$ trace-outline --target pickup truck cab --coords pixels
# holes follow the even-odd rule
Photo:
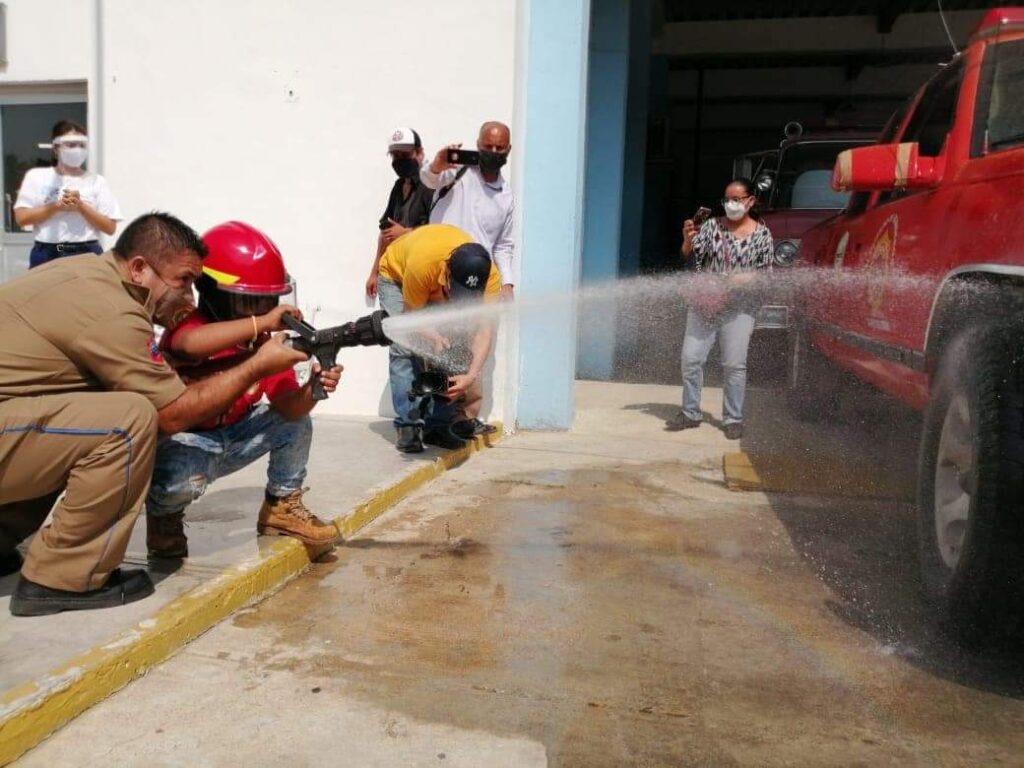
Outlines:
[[[812,269],[798,294],[799,321],[790,366],[790,400],[799,416],[827,416],[839,392],[829,371],[838,368],[922,412],[917,499],[922,584],[927,597],[943,610],[951,626],[979,641],[1019,615],[1024,577],[1024,105],[1024,7],[988,11],[964,50],[938,71],[891,120],[877,144],[842,152],[833,168],[833,188],[853,193],[843,212],[809,231],[802,241],[797,266]]]
[[[760,215],[771,230],[775,241],[777,266],[789,266],[793,261],[804,233],[813,226],[833,216],[845,207],[849,192],[833,190],[830,182],[835,159],[845,149],[873,144],[879,131],[860,129],[804,130],[800,123],[792,122],[786,125],[783,131],[785,137],[778,149],[746,155],[734,161],[734,176],[745,176],[751,178],[758,190]]]
[[[783,130],[784,138],[777,149],[751,153],[735,158],[733,165],[733,176],[752,178],[758,192],[760,217],[771,230],[775,246],[775,266],[790,267],[796,257],[803,234],[813,226],[833,216],[843,209],[849,196],[848,192],[835,191],[831,186],[832,169],[839,153],[849,148],[873,143],[878,132],[861,129],[805,131],[798,122],[789,122]],[[790,328],[790,299],[786,286],[782,284],[773,287],[756,317],[756,329],[783,330]]]

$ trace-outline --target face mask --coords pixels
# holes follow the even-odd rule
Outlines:
[[[416,178],[419,174],[420,168],[420,164],[415,158],[409,157],[395,157],[392,162],[392,167],[394,171],[399,178]]]
[[[507,154],[487,151],[480,151],[479,166],[482,172],[493,173],[497,172],[507,163]]]
[[[178,289],[170,289],[154,303],[152,315],[153,321],[166,329],[173,329],[185,319],[194,309],[191,295],[187,295]]]
[[[167,329],[173,329],[195,309],[191,290],[187,291],[170,286],[154,268],[150,268],[160,281],[168,288],[160,297],[154,301],[152,289],[150,289],[150,299],[146,307],[155,323]]]
[[[60,160],[66,167],[78,168],[82,166],[87,158],[88,152],[87,148],[83,147],[60,147],[58,151]]]
[[[747,212],[747,208],[744,202],[728,200],[724,202],[723,206],[728,220],[737,221],[743,218]]]

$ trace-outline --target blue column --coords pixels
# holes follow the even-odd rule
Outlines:
[[[519,294],[522,299],[545,295],[557,296],[549,306],[524,313],[519,326],[520,361],[517,412],[517,425],[529,429],[565,429],[571,426],[574,411],[573,390],[575,376],[576,336],[575,306],[570,294],[578,285],[581,246],[587,56],[590,0],[521,0],[528,4],[524,30],[526,43],[519,74],[523,84],[518,107],[521,119],[517,121],[518,151],[523,152],[518,198],[521,221],[518,252],[521,263]]]
[[[629,82],[630,0],[593,0],[592,7],[587,115],[587,142],[582,284],[589,285],[616,280],[619,272],[627,98]],[[578,373],[581,378],[610,380],[614,374],[618,314],[613,300],[585,304],[580,307]]]

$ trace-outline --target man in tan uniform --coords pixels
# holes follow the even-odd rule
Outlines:
[[[0,567],[16,571],[20,558],[14,546],[40,527],[62,490],[65,495],[53,510],[53,522],[39,530],[29,548],[9,607],[14,615],[39,615],[74,609],[107,607],[138,600],[152,593],[153,584],[144,570],[119,570],[134,524],[149,487],[158,432],[174,433],[221,413],[255,382],[308,358],[272,339],[247,361],[221,375],[186,386],[163,360],[154,338],[153,321],[165,326],[191,305],[191,286],[200,273],[206,249],[197,233],[168,214],[154,213],[141,216],[125,229],[111,253],[61,258],[0,287]]]

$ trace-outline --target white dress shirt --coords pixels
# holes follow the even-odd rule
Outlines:
[[[436,203],[430,217],[430,224],[443,223],[452,225],[464,230],[488,250],[499,271],[503,285],[515,285],[513,262],[515,246],[513,227],[514,211],[514,198],[509,184],[500,173],[496,182],[487,182],[477,167],[470,167],[443,199]],[[437,192],[455,180],[457,169],[448,169],[438,174],[433,173],[428,163],[421,168],[421,179],[425,186],[435,189],[434,200],[437,201]]]

